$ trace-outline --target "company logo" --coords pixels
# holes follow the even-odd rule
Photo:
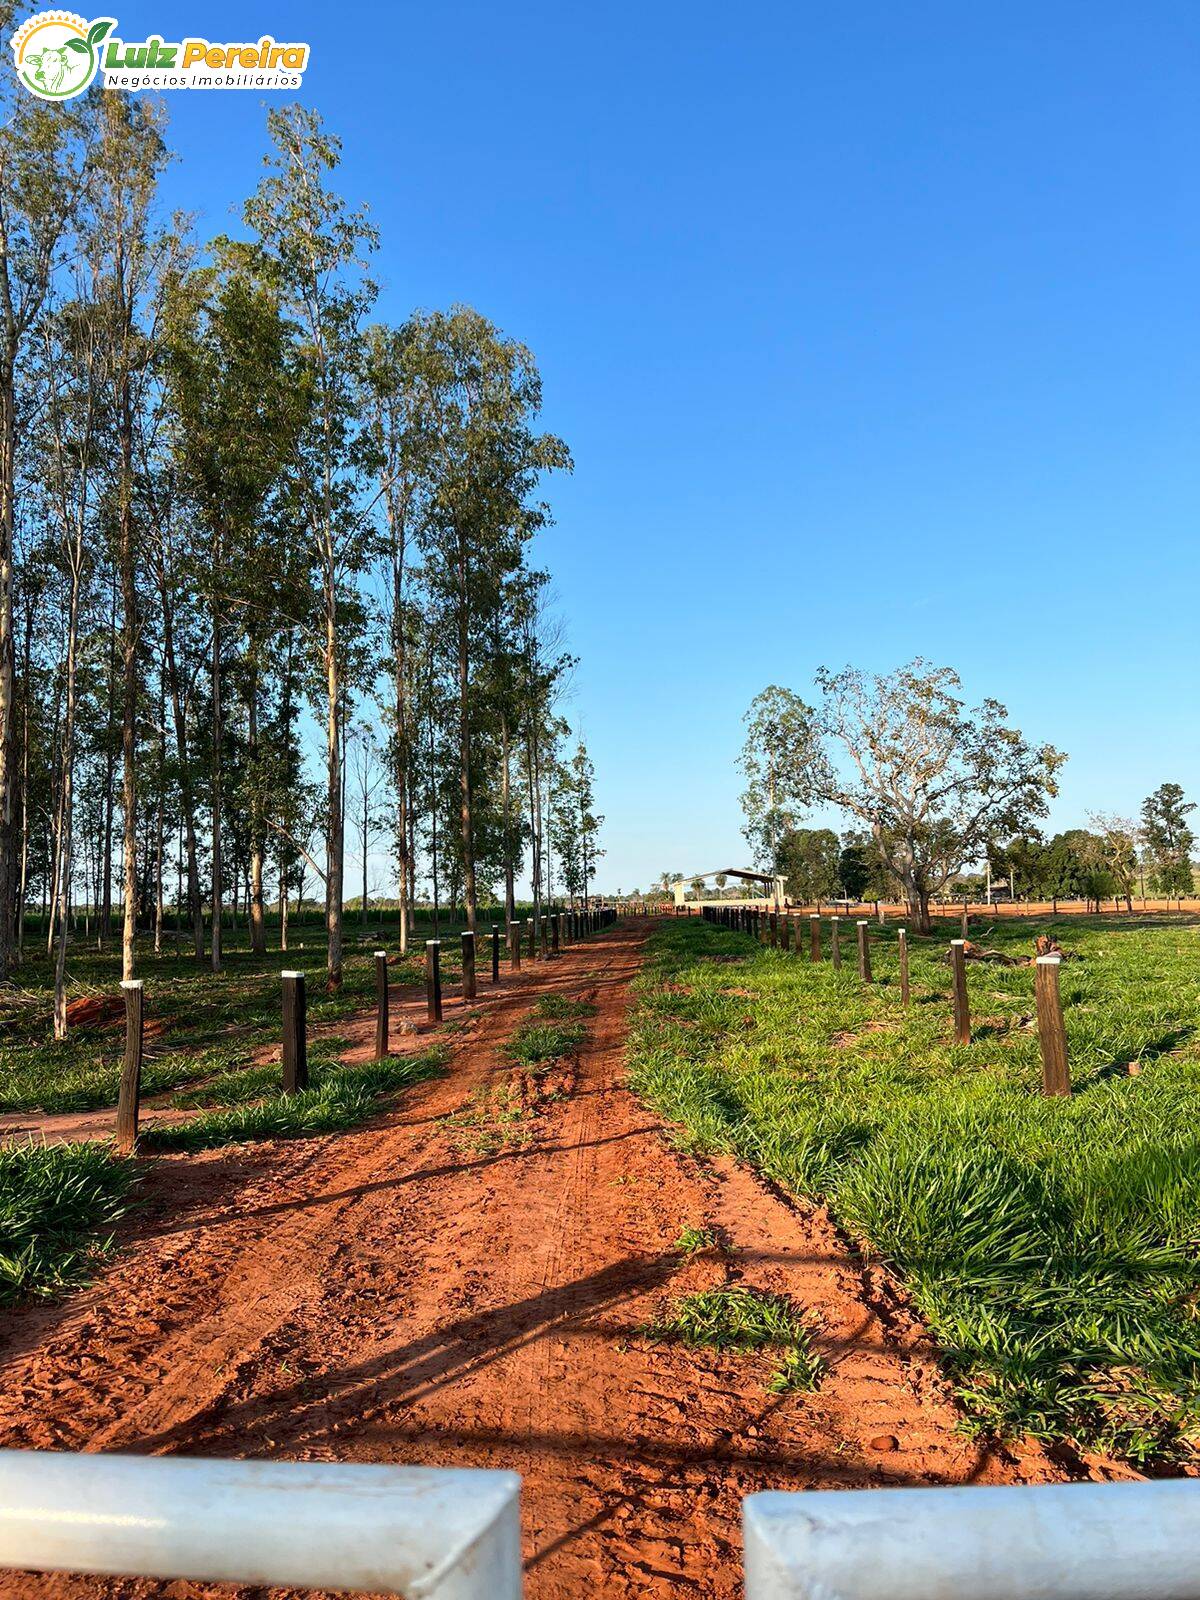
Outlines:
[[[21,26],[12,39],[18,75],[32,93],[45,100],[66,100],[79,94],[90,86],[100,66],[100,49],[102,42],[116,24],[114,18],[100,18],[89,24],[82,17],[65,11],[50,11],[37,14]]]
[[[309,46],[304,43],[280,43],[267,34],[252,42],[212,42],[202,37],[170,42],[155,34],[140,42],[126,42],[115,35],[116,19],[108,17],[88,21],[67,11],[46,11],[29,18],[11,38],[17,73],[30,92],[45,100],[65,100],[84,92],[98,76],[104,89],[296,89],[309,62]]]

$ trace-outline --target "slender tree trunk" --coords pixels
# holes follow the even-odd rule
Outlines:
[[[429,736],[429,765],[431,789],[430,814],[433,935],[435,939],[439,937],[439,872],[438,857],[437,792],[433,776],[435,772],[435,752],[433,711],[431,706],[428,722]]]
[[[119,423],[121,470],[121,489],[118,509],[120,576],[122,603],[122,792],[124,819],[124,903],[122,949],[122,977],[126,982],[135,978],[135,945],[138,913],[137,850],[137,782],[136,753],[138,694],[137,653],[138,622],[133,515],[133,414],[130,387],[127,375],[120,390]]]
[[[279,720],[283,751],[284,820],[290,828],[292,823],[291,804],[296,778],[292,732],[292,718],[295,658],[295,629],[289,629],[283,674]],[[281,949],[287,949],[289,906],[288,902],[290,871],[287,842],[281,839],[279,849],[279,873],[281,904]],[[296,912],[301,910],[301,896],[297,901]]]
[[[476,927],[477,905],[473,831],[470,750],[469,651],[469,611],[465,564],[460,562],[460,593],[458,611],[458,663],[461,826],[467,928],[473,931]]]
[[[63,733],[60,822],[55,876],[60,887],[57,897],[57,943],[54,966],[54,1035],[56,1040],[65,1040],[67,1033],[65,982],[66,951],[69,931],[67,911],[69,896],[67,892],[72,868],[73,790],[77,663],[77,646],[81,551],[76,546],[79,559],[72,561],[68,624],[65,721]]]
[[[211,691],[211,726],[212,740],[210,786],[212,871],[211,950],[211,969],[215,974],[221,971],[222,959],[223,866],[222,849],[222,744],[223,736],[221,698],[221,624],[215,604],[212,610],[212,630],[210,675]]]
[[[401,554],[393,559],[393,656],[396,735],[395,758],[395,775],[397,799],[397,846],[398,895],[400,912],[399,947],[401,955],[407,953],[409,942],[409,919],[408,908],[412,862],[409,849],[409,773],[407,657],[403,603],[404,567],[403,558]]]
[[[15,386],[18,339],[9,293],[8,254],[4,251],[2,286],[4,290],[6,325],[0,361],[0,982],[11,973],[14,953],[15,781],[15,645],[13,612],[14,512],[16,454]]]
[[[176,752],[179,769],[180,800],[185,844],[187,893],[195,956],[198,961],[202,958],[204,944],[203,905],[199,879],[198,848],[195,824],[195,803],[191,763],[188,747],[186,717],[174,646],[173,609],[163,593],[164,650],[172,707]]]
[[[364,930],[368,923],[368,865],[370,814],[370,795],[366,782],[366,774],[364,770],[364,782],[362,798],[363,807],[361,820],[362,830],[362,886],[361,909],[361,925]]]
[[[248,761],[251,781],[249,922],[251,949],[256,956],[265,954],[266,940],[263,886],[265,843],[265,829],[263,824],[259,767],[259,741],[258,708],[259,684],[258,643],[253,637],[250,642],[250,661],[247,674]]]
[[[505,923],[506,929],[515,919],[515,870],[510,843],[512,835],[511,809],[510,739],[507,712],[501,716],[501,792],[503,825],[505,844],[504,874],[505,894]]]
[[[327,971],[330,988],[339,988],[342,982],[343,942],[344,823],[341,748],[342,689],[337,651],[337,614],[331,551],[327,554],[325,663],[327,698],[327,838],[326,919],[328,938]]]
[[[160,669],[159,682],[159,743],[158,754],[155,875],[154,953],[161,956],[165,915],[164,896],[165,808],[166,717],[165,685]]]
[[[115,757],[112,735],[115,723],[116,693],[116,644],[117,630],[116,583],[115,574],[110,592],[109,657],[109,670],[107,680],[107,711],[106,734],[104,842],[102,868],[102,901],[99,928],[99,941],[102,945],[112,934],[113,831],[114,823]]]
[[[19,835],[20,843],[20,861],[17,891],[17,914],[15,947],[12,965],[18,965],[23,957],[29,858],[29,716],[32,624],[31,609],[27,604],[25,623],[25,643],[23,667],[22,714],[21,790]]]

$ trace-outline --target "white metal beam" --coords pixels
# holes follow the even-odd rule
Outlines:
[[[495,1471],[417,1469],[395,1466],[89,1455],[0,1450],[0,1567],[360,1590],[405,1596],[405,1600],[520,1600],[521,1569],[517,1474]]]
[[[1200,1600],[1200,1480],[1173,1480],[1108,1484],[772,1493],[750,1496],[743,1504],[747,1600],[1030,1600]]]

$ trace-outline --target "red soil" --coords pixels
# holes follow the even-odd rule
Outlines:
[[[660,1123],[621,1086],[626,1013],[647,924],[626,924],[482,992],[445,1077],[418,1088],[369,1128],[334,1138],[165,1159],[152,1166],[123,1252],[92,1288],[62,1304],[0,1316],[7,1373],[0,1399],[0,1445],[22,1447],[507,1467],[521,1472],[530,1600],[682,1596],[731,1600],[740,1593],[739,1501],[755,1489],[1045,1480],[1102,1470],[1032,1452],[992,1455],[965,1439],[921,1328],[884,1272],[858,1261],[821,1210],[794,1206],[732,1162],[704,1162],[674,1151]],[[769,1361],[651,1344],[638,1331],[677,1294],[734,1279],[787,1294],[813,1314],[829,1372],[817,1394],[768,1395]],[[580,1062],[533,1096],[497,1052],[538,992],[588,997],[600,1007]],[[0,1594],[15,1597],[218,1596],[222,1587],[5,1574]],[[473,1149],[469,1117],[475,1093],[507,1083],[521,1090],[523,1144]],[[685,1261],[671,1246],[684,1225],[714,1228],[735,1250]]]
[[[121,996],[81,996],[67,1002],[66,1017],[69,1028],[76,1029],[101,1028],[123,1021],[125,1013],[124,1001]]]

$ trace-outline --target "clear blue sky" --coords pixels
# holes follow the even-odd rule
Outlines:
[[[577,471],[552,489],[558,519],[543,548],[581,665],[571,715],[582,716],[608,821],[604,883],[628,889],[669,868],[689,872],[743,858],[734,763],[747,701],[772,680],[805,691],[819,663],[888,668],[918,653],[959,668],[970,696],[997,695],[1026,732],[1071,753],[1053,823],[1073,826],[1090,807],[1129,810],[1168,777],[1200,796],[1196,729],[1200,378],[1199,9],[1186,3],[1017,5],[543,4],[143,4],[117,5],[121,36],[302,37],[314,51],[302,95],[344,140],[343,191],[368,201],[385,240],[380,260],[386,314],[466,300],[534,348],[545,378],[546,423],[571,443]],[[169,190],[212,233],[256,180],[264,111],[255,93],[168,95],[177,162]]]

